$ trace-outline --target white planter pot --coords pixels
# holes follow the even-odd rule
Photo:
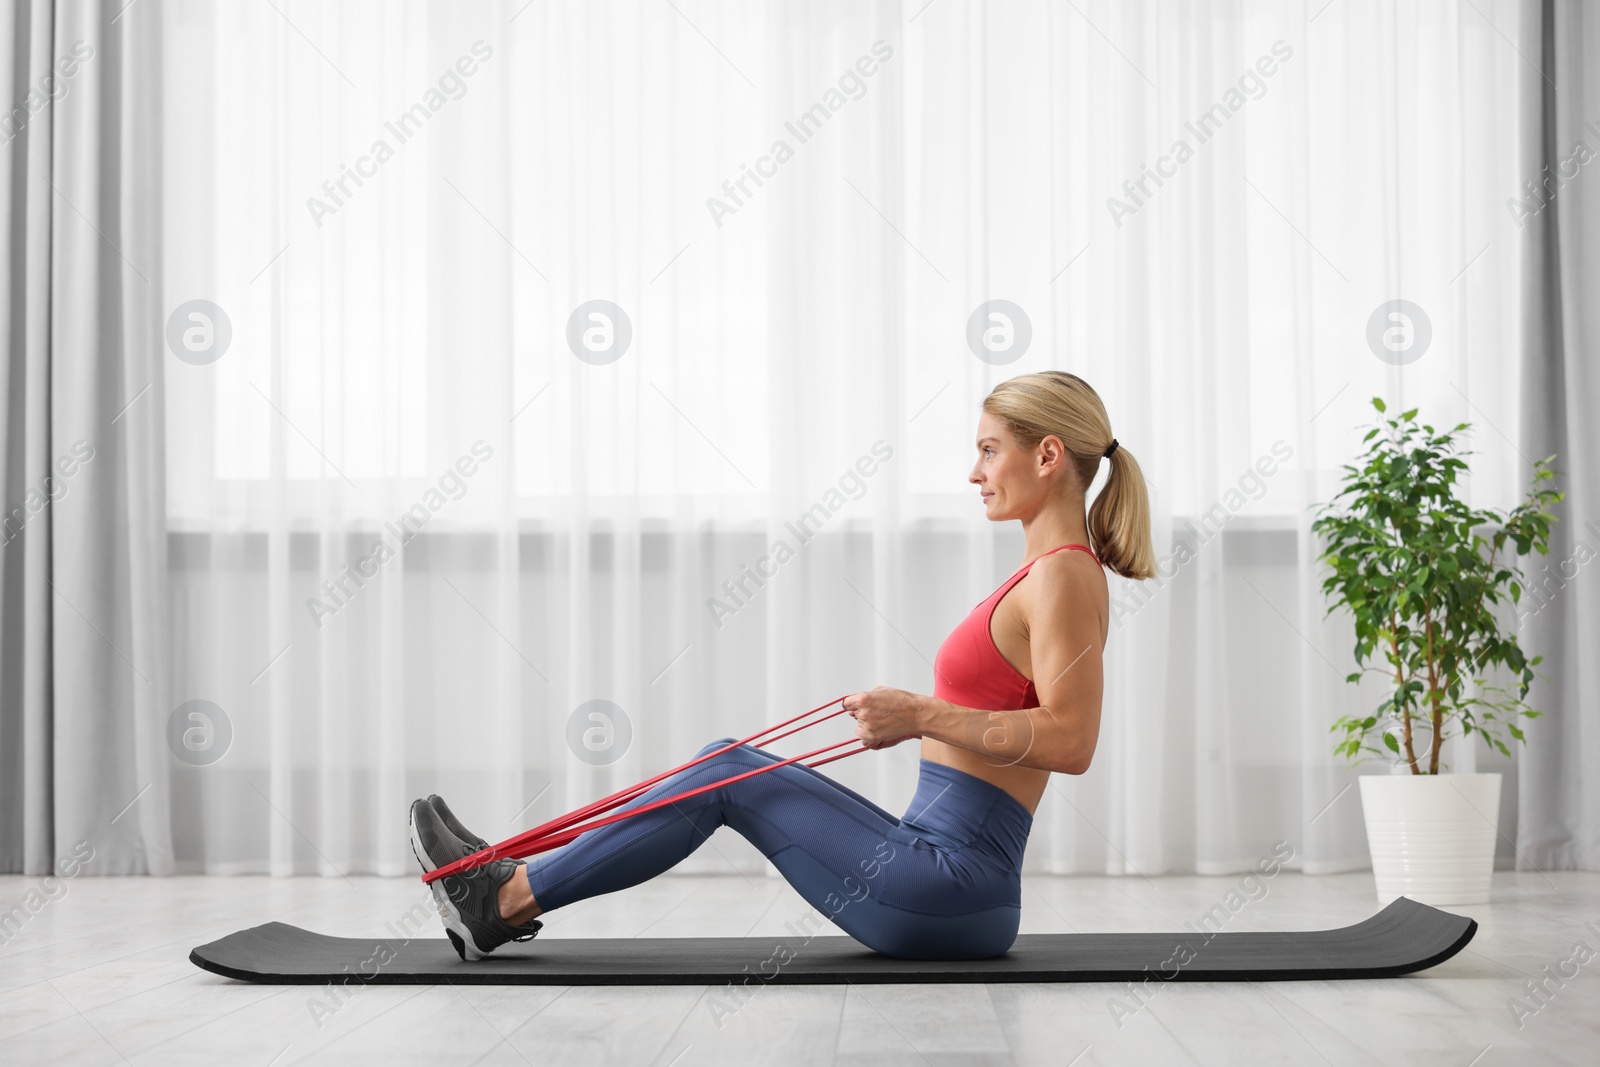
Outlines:
[[[1430,905],[1488,903],[1497,831],[1501,774],[1495,773],[1421,775],[1401,774],[1363,776],[1358,778],[1379,904],[1386,904],[1402,895]]]

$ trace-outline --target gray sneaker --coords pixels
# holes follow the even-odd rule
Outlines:
[[[490,843],[465,827],[457,818],[439,795],[433,794],[427,798],[429,804],[439,816],[445,825],[456,838],[472,846],[472,851],[480,851],[489,847]]]
[[[464,961],[480,960],[504,943],[532,939],[543,926],[537,918],[520,927],[501,919],[498,906],[498,890],[509,878],[521,875],[522,862],[505,858],[430,883],[435,902],[451,943]],[[430,802],[419,799],[412,804],[410,822],[412,849],[425,871],[433,870],[480,850],[456,837]]]

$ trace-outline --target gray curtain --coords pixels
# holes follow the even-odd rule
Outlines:
[[[0,429],[4,446],[4,547],[0,551],[0,871],[47,874],[62,858],[93,851],[87,874],[164,873],[172,869],[166,779],[165,517],[159,244],[158,22],[153,13],[109,4],[15,0],[0,17],[0,61],[8,111],[1,119],[5,242],[0,317],[8,343],[7,373],[0,385]]]
[[[1559,487],[1565,494],[1547,558],[1529,567],[1530,588],[1522,606],[1521,637],[1525,648],[1545,654],[1544,677],[1528,697],[1546,716],[1531,723],[1519,777],[1517,842],[1519,868],[1600,868],[1600,861],[1600,685],[1600,515],[1600,436],[1594,414],[1600,402],[1600,375],[1593,347],[1600,334],[1600,173],[1600,158],[1580,165],[1573,149],[1582,141],[1590,157],[1600,150],[1600,70],[1592,66],[1600,51],[1600,13],[1580,0],[1543,0],[1539,138],[1524,157],[1526,175],[1545,182],[1545,205],[1518,234],[1525,243],[1522,452],[1531,460],[1555,453]]]

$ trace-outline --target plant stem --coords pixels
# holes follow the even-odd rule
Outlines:
[[[1429,691],[1428,698],[1431,705],[1430,719],[1433,733],[1430,746],[1429,774],[1437,774],[1442,740],[1442,693],[1439,687],[1438,671],[1432,642],[1434,623],[1430,600],[1424,599],[1424,617],[1426,621],[1426,641],[1425,660],[1427,667]]]
[[[1413,737],[1410,711],[1408,706],[1403,705],[1403,728],[1404,749],[1408,764],[1415,775],[1421,773],[1417,767],[1413,743]],[[1391,646],[1395,657],[1397,684],[1403,692],[1405,681],[1402,665],[1403,661],[1400,654],[1397,635],[1397,621],[1391,608],[1390,622]]]

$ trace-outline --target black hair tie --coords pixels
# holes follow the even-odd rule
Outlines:
[[[1103,454],[1104,458],[1109,459],[1118,448],[1118,443],[1114,437],[1112,441]]]

